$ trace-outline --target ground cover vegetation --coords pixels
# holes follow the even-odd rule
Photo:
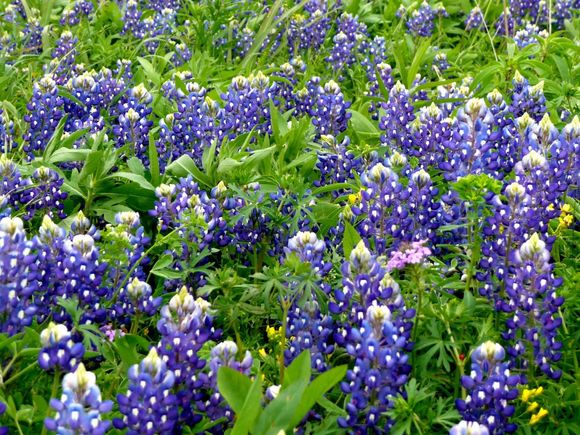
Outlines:
[[[99,434],[103,433],[360,434],[573,434],[580,433],[579,298],[580,31],[579,0],[451,0],[439,2],[360,0],[5,0],[0,2],[0,414],[1,433]]]

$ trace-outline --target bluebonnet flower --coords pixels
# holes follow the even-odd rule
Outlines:
[[[513,36],[516,25],[516,21],[511,13],[508,9],[507,11],[502,12],[495,23],[495,28],[498,35],[507,36]]]
[[[467,421],[463,420],[455,425],[450,429],[449,435],[489,435],[489,431],[486,426],[477,422],[473,421]]]
[[[320,172],[320,178],[312,183],[317,187],[335,183],[343,183],[353,178],[355,173],[359,170],[362,160],[361,158],[356,158],[353,153],[348,148],[350,141],[347,135],[340,143],[333,135],[321,135],[320,140],[322,147],[317,153],[318,159],[316,166]],[[337,196],[341,192],[336,192]]]
[[[119,405],[119,409],[123,417],[112,420],[116,429],[126,429],[128,434],[143,434],[172,433],[176,428],[179,411],[177,398],[172,390],[175,384],[175,374],[167,368],[167,364],[159,356],[155,347],[152,347],[147,356],[138,364],[132,365],[128,372],[129,386],[126,394],[119,394],[117,398]]]
[[[187,178],[182,178],[177,185],[167,185],[163,184],[156,189],[156,195],[157,199],[154,209],[149,213],[158,219],[159,230],[179,229],[179,233],[190,240],[196,242],[201,250],[212,243],[225,247],[229,242],[226,233],[226,223],[223,217],[222,209],[219,201],[200,189],[191,176]]]
[[[234,78],[226,93],[221,94],[224,106],[219,131],[223,133],[218,136],[220,139],[225,136],[234,139],[237,135],[249,132],[254,129],[258,134],[271,133],[269,109],[269,101],[273,99],[276,91],[276,83],[271,83],[269,78],[260,71],[255,75],[251,75],[247,78],[243,76],[238,76]]]
[[[33,172],[28,182],[25,191],[19,201],[27,201],[22,204],[26,211],[25,218],[30,219],[38,211],[43,211],[51,216],[55,215],[62,219],[66,217],[63,201],[69,196],[61,190],[64,180],[57,172],[45,167],[40,167]]]
[[[516,70],[513,81],[514,88],[512,96],[512,101],[510,107],[510,111],[515,119],[526,113],[536,121],[540,121],[543,116],[546,112],[546,100],[543,91],[544,82],[542,81],[532,87],[527,80]]]
[[[129,0],[126,2],[125,9],[123,19],[124,26],[123,27],[123,34],[132,34],[135,38],[140,39],[144,38],[146,33],[145,28],[141,20],[142,16],[142,12],[137,1],[135,0]]]
[[[160,164],[162,168],[172,160],[176,159],[184,154],[189,155],[199,164],[203,153],[211,144],[212,140],[220,142],[222,138],[230,133],[230,125],[225,125],[220,130],[221,120],[225,117],[224,110],[215,101],[208,97],[206,89],[195,83],[187,83],[188,95],[179,96],[181,91],[171,91],[177,99],[177,112],[168,115],[159,122],[160,128],[160,136],[156,145],[160,159]],[[166,86],[168,92],[171,86]]]
[[[149,317],[155,315],[161,305],[162,301],[162,297],[153,297],[151,286],[135,277],[127,286],[126,288],[121,290],[119,297],[120,301],[118,308],[120,312],[119,314],[133,318],[137,313]]]
[[[325,242],[318,239],[315,233],[307,231],[300,231],[288,241],[288,246],[284,250],[287,256],[295,254],[301,262],[310,264],[314,272],[318,274],[323,275],[327,273],[329,269],[330,263],[325,264],[323,261],[323,256],[325,248]]]
[[[7,409],[7,405],[3,402],[0,402],[0,416],[1,416],[5,413]],[[10,432],[9,431],[8,427],[0,426],[0,435],[6,435]]]
[[[70,229],[71,235],[76,235],[85,234],[90,235],[93,239],[98,240],[100,239],[100,233],[96,227],[92,223],[84,214],[82,211],[79,211],[73,218],[71,222]]]
[[[373,97],[381,97],[385,101],[385,96],[381,95],[381,87],[379,83],[383,85],[385,90],[390,93],[390,92],[394,85],[394,80],[392,74],[392,69],[390,65],[384,62],[380,62],[374,66],[367,74],[368,80],[366,95]],[[379,120],[379,110],[383,102],[377,102],[373,100],[370,104],[368,109],[373,120]]]
[[[503,95],[495,88],[486,98],[489,104],[489,110],[493,117],[487,139],[490,144],[491,156],[496,156],[495,177],[501,179],[512,170],[518,156],[517,145],[516,141],[511,139],[515,133],[515,123],[509,112],[509,107],[506,102]]]
[[[573,0],[556,0],[554,4],[554,11],[552,15],[556,22],[557,28],[563,29],[567,20],[571,20],[573,17],[578,15],[577,11],[579,8],[578,1],[574,2]]]
[[[431,105],[421,108],[417,117],[410,125],[411,138],[412,142],[407,144],[413,146],[404,146],[401,151],[406,155],[417,158],[420,166],[424,168],[431,167],[441,167],[447,162],[447,153],[449,146],[452,142],[452,136],[454,132],[451,127],[451,121],[443,117],[443,111],[433,103]]]
[[[42,152],[53,134],[57,126],[64,114],[63,109],[64,99],[58,95],[57,84],[51,76],[47,75],[33,85],[33,93],[31,99],[27,105],[28,112],[23,118],[29,127],[23,138],[25,143],[24,150],[32,157],[35,152]]]
[[[175,45],[175,53],[173,59],[175,66],[180,66],[190,61],[192,57],[192,53],[188,46],[184,43],[180,43]]]
[[[411,369],[406,352],[411,351],[412,345],[409,341],[412,323],[408,320],[414,316],[414,310],[407,310],[398,285],[391,277],[361,241],[350,254],[349,261],[342,264],[343,280],[343,289],[334,291],[337,303],[331,302],[329,307],[334,313],[347,312],[349,319],[334,334],[337,345],[344,347],[348,354],[354,358],[354,367],[347,372],[346,379],[341,385],[341,390],[350,396],[346,409],[348,416],[339,418],[338,422],[341,427],[357,431],[367,431],[388,430],[393,423],[383,417],[385,411],[391,407],[393,398],[401,394],[403,386],[406,382]]]
[[[50,370],[56,368],[65,372],[70,372],[75,370],[81,361],[85,351],[83,344],[75,340],[75,338],[64,324],[57,324],[50,322],[48,326],[40,333],[40,339],[42,347],[39,353],[38,360],[39,366],[44,370]]]
[[[314,103],[308,112],[312,118],[312,122],[316,128],[318,135],[337,135],[346,130],[348,121],[352,115],[347,110],[351,104],[349,101],[345,101],[344,95],[337,83],[331,80],[323,86],[319,86],[316,90],[316,94],[312,95]]]
[[[453,137],[448,143],[447,158],[438,165],[445,171],[445,179],[452,180],[469,174],[488,173],[494,174],[498,168],[497,154],[492,147],[493,143],[488,140],[493,120],[493,115],[488,109],[484,99],[472,98],[466,102],[465,106],[459,108],[453,127]]]
[[[52,75],[58,85],[63,85],[67,80],[72,66],[75,62],[76,56],[77,55],[76,46],[79,40],[69,31],[64,31],[58,40],[52,54],[53,59],[48,67],[48,73]]]
[[[57,297],[72,298],[78,298],[79,306],[84,312],[81,318],[81,322],[101,322],[105,320],[108,314],[102,302],[111,296],[111,289],[105,284],[104,279],[108,264],[100,260],[100,253],[96,246],[93,237],[87,234],[70,235],[66,236],[64,231],[54,224],[49,218],[45,216],[37,241],[38,252],[40,257],[39,270],[41,282],[46,291],[38,293],[35,302],[38,312],[39,319],[44,319],[52,313],[54,321],[62,323],[70,323],[71,319],[64,309],[57,305]]]
[[[510,265],[515,251],[527,238],[531,232],[537,232],[540,227],[547,233],[547,222],[543,221],[542,213],[555,213],[547,208],[538,209],[531,205],[532,200],[526,188],[517,182],[513,182],[504,188],[505,202],[498,195],[488,194],[488,201],[493,207],[491,216],[486,219],[483,228],[484,239],[482,245],[482,257],[480,261],[480,271],[476,276],[484,285],[480,289],[481,294],[495,300],[498,310],[501,305],[499,297],[500,290],[505,287]],[[553,217],[557,217],[557,210]]]
[[[160,44],[160,37],[170,35],[174,33],[176,25],[176,16],[177,12],[175,9],[168,7],[163,7],[152,16],[147,17],[142,20],[141,24],[147,38],[145,45],[150,54],[153,54],[158,48]]]
[[[393,149],[399,150],[403,153],[412,146],[412,142],[410,130],[410,126],[415,117],[413,107],[411,103],[409,92],[401,82],[397,82],[390,91],[388,101],[382,104],[385,114],[381,118],[379,124],[380,129],[385,132],[381,137],[381,143]]]
[[[552,364],[560,360],[561,356],[562,343],[557,340],[558,328],[562,325],[562,320],[558,315],[558,309],[564,302],[563,297],[557,295],[555,290],[562,282],[562,278],[556,278],[552,272],[553,266],[549,264],[550,254],[544,243],[536,232],[513,253],[513,259],[514,271],[506,279],[506,289],[507,301],[502,302],[501,309],[510,315],[506,322],[507,330],[503,332],[503,338],[510,341],[511,345],[508,349],[508,353],[525,368],[532,374],[536,366],[552,379],[559,379],[562,374],[562,370],[555,370]]]
[[[198,402],[199,409],[204,412],[211,421],[216,421],[225,417],[227,421],[211,428],[209,432],[216,433],[223,433],[228,423],[233,420],[234,414],[231,409],[226,403],[217,386],[217,380],[218,372],[221,367],[228,367],[248,376],[253,364],[253,358],[247,349],[241,356],[241,360],[238,360],[238,346],[233,341],[224,341],[214,346],[210,352],[209,367],[209,371],[207,374],[208,381],[204,399]]]
[[[434,26],[434,20],[436,16],[436,11],[425,1],[423,1],[418,9],[413,10],[406,23],[409,32],[416,36],[425,37],[431,36]]]
[[[436,104],[441,109],[443,118],[451,117],[455,109],[461,105],[463,100],[467,100],[468,98],[472,97],[473,93],[470,88],[473,82],[473,78],[469,76],[465,76],[460,83],[453,82],[449,85],[437,87],[437,99],[457,99],[457,102],[448,102]]]
[[[543,1],[517,0],[512,0],[509,4],[509,11],[514,18],[515,22],[519,25],[523,24],[525,19],[529,19],[529,21],[537,23],[547,23],[548,13],[548,7],[547,2]]]
[[[474,29],[481,30],[484,24],[484,18],[481,10],[479,6],[475,6],[470,12],[468,16],[465,21],[465,29],[470,30]]]
[[[233,51],[237,59],[243,59],[246,55],[254,43],[255,33],[252,29],[246,26],[240,29],[240,24],[236,21],[232,22],[233,31],[232,29],[233,40],[236,41],[235,46]]]
[[[420,170],[413,173],[406,188],[401,183],[398,177],[391,169],[387,168],[381,163],[377,163],[370,170],[363,174],[361,180],[365,189],[361,191],[362,197],[360,206],[353,206],[352,210],[355,215],[364,217],[358,225],[362,237],[374,242],[375,249],[380,254],[384,254],[387,249],[387,239],[393,238],[393,248],[397,249],[400,243],[434,238],[436,229],[439,224],[435,219],[441,204],[435,200],[439,190],[434,186],[428,173],[424,170]]]
[[[212,319],[209,313],[210,304],[199,297],[196,301],[185,286],[178,293],[172,297],[168,305],[163,306],[161,310],[161,317],[157,325],[161,337],[158,347],[158,351],[162,359],[175,376],[175,390],[180,408],[179,423],[194,424],[202,419],[196,404],[204,398],[203,388],[208,382],[207,375],[202,372],[207,362],[199,356],[199,351],[207,341],[219,339],[219,333],[212,325]]]
[[[83,17],[87,17],[93,12],[94,8],[92,1],[86,0],[76,0],[73,5],[66,6],[62,13],[60,21],[61,26],[66,26],[64,25],[73,26],[78,25]]]
[[[301,293],[294,298],[288,313],[286,330],[289,346],[284,352],[285,361],[289,364],[304,350],[310,349],[312,367],[318,371],[325,371],[328,367],[325,356],[331,354],[334,350],[332,335],[334,330],[334,321],[329,315],[322,313],[319,307],[317,294],[311,290],[304,303],[303,300],[305,295]],[[332,264],[323,262],[325,242],[317,237],[315,233],[306,231],[300,231],[288,241],[288,246],[284,249],[287,256],[297,255],[301,262],[310,264],[311,269],[319,280],[330,271]],[[296,283],[290,278],[288,284],[293,292],[304,291],[294,287]],[[318,286],[322,287],[325,292],[331,291],[325,287],[322,282],[318,282]]]
[[[60,400],[52,398],[49,405],[57,412],[55,417],[45,419],[45,425],[47,429],[63,434],[90,434],[97,435],[104,434],[110,426],[110,421],[103,419],[102,414],[111,411],[113,405],[112,401],[102,401],[100,390],[96,383],[96,376],[91,372],[87,371],[81,362],[75,372],[66,374],[62,381],[62,396]]]
[[[316,50],[320,49],[325,40],[331,25],[331,21],[327,13],[327,3],[316,0],[311,0],[303,7],[309,15],[298,14],[294,15],[290,20],[287,31],[288,47],[291,56],[309,49]]]
[[[14,136],[14,122],[11,120],[9,118],[2,108],[0,111],[0,153],[7,153],[12,150],[15,144],[13,134]]]
[[[517,384],[525,383],[525,379],[518,375],[512,374],[509,362],[504,362],[505,356],[505,349],[500,345],[488,340],[473,351],[471,357],[472,362],[470,376],[462,376],[461,381],[462,386],[467,390],[467,398],[456,400],[456,406],[465,421],[476,422],[487,427],[489,433],[513,433],[517,428],[516,424],[509,422],[515,411],[514,405],[509,403],[516,399],[518,395]]]
[[[436,69],[440,72],[445,72],[450,66],[450,65],[447,59],[447,55],[444,53],[440,52],[435,55],[433,63],[433,69],[438,68]]]
[[[284,352],[284,357],[287,364],[291,363],[299,354],[308,349],[311,354],[311,363],[313,370],[321,372],[328,369],[327,355],[333,354],[335,347],[333,333],[335,329],[335,324],[331,316],[321,312],[319,305],[314,296],[313,298],[302,305],[295,303],[288,312],[287,327],[288,348]]]
[[[514,41],[519,48],[521,49],[531,44],[535,44],[538,42],[538,38],[545,38],[548,36],[548,32],[545,30],[540,31],[539,27],[535,24],[528,23],[525,28],[519,30],[515,33],[514,37]]]
[[[23,222],[20,218],[3,217],[0,221],[0,330],[11,335],[20,332],[25,326],[29,326],[36,311],[32,301],[32,296],[38,289],[38,276],[35,264],[36,257],[33,242],[28,239],[23,227]]]
[[[149,142],[149,134],[154,122],[147,118],[152,112],[150,105],[152,101],[152,96],[142,84],[140,84],[129,91],[127,96],[118,105],[118,110],[119,116],[117,122],[112,129],[116,139],[116,146],[119,148],[124,147],[128,148],[125,155],[134,155],[140,159],[145,165],[149,164],[148,152]]]
[[[223,202],[224,211],[226,211],[226,217],[228,221],[228,232],[232,243],[237,253],[243,258],[258,252],[260,244],[271,235],[271,218],[264,211],[268,198],[264,193],[259,183],[252,183],[244,187],[244,198],[240,195],[231,194],[226,197]],[[215,191],[227,189],[222,182]]]

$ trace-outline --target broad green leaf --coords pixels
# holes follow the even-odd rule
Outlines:
[[[236,416],[236,421],[231,433],[231,435],[245,435],[252,431],[256,420],[260,415],[262,411],[261,403],[262,393],[261,375],[259,372],[251,385],[248,391],[240,411]]]
[[[218,372],[217,384],[221,395],[222,394],[230,406],[237,414],[241,413],[248,395],[252,386],[252,382],[248,377],[233,369],[228,367],[221,367]]]
[[[283,387],[287,387],[294,382],[301,380],[309,380],[311,373],[311,358],[309,350],[304,350],[286,369],[284,378]]]
[[[307,387],[300,401],[293,419],[290,424],[292,428],[296,427],[308,412],[323,395],[331,389],[335,385],[343,379],[347,370],[346,364],[341,366],[335,367],[323,373],[313,380]]]
[[[361,239],[360,235],[356,230],[349,222],[345,221],[344,224],[345,225],[343,241],[343,249],[345,258],[349,258],[351,252]]]
[[[143,177],[143,176],[128,172],[117,172],[110,175],[105,179],[120,178],[136,183],[143,189],[148,190],[154,191],[155,189],[153,185]]]

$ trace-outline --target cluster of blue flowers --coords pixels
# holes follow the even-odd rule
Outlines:
[[[497,342],[486,341],[471,351],[471,367],[460,380],[465,395],[454,403],[463,420],[451,428],[450,434],[496,434],[514,432],[518,389],[536,375],[558,381],[562,378],[563,280],[557,275],[552,257],[558,231],[570,227],[571,220],[555,222],[567,210],[566,198],[578,199],[580,119],[564,111],[558,128],[549,113],[543,84],[516,72],[507,92],[481,93],[471,78],[446,80],[457,69],[450,51],[434,47],[432,65],[399,80],[401,65],[387,58],[387,40],[374,34],[374,19],[345,12],[341,2],[306,1],[299,13],[288,13],[298,2],[260,4],[260,12],[273,13],[274,26],[258,48],[257,14],[241,1],[231,20],[207,40],[213,54],[242,62],[243,75],[207,79],[194,56],[193,28],[199,25],[209,34],[214,25],[206,16],[195,26],[187,17],[195,5],[175,0],[120,0],[101,17],[94,1],[79,0],[57,5],[62,30],[56,33],[27,2],[13,1],[2,16],[12,33],[0,36],[0,48],[10,68],[21,53],[42,54],[48,61],[38,72],[19,123],[7,103],[0,111],[0,332],[12,336],[41,324],[38,367],[62,380],[62,395],[49,403],[55,414],[44,421],[46,429],[59,433],[105,433],[112,427],[131,434],[176,433],[210,422],[209,433],[225,433],[237,418],[218,386],[218,370],[226,366],[247,376],[255,375],[253,356],[238,336],[231,341],[221,313],[212,311],[213,298],[198,290],[211,279],[207,269],[235,268],[251,298],[266,267],[283,272],[275,284],[284,318],[266,320],[284,325],[278,364],[288,365],[308,349],[314,374],[326,373],[341,358],[350,365],[339,387],[346,412],[337,419],[340,430],[353,433],[390,432],[396,423],[391,416],[412,374],[411,358],[421,317],[421,296],[405,288],[428,266],[434,276],[449,266],[442,261],[438,270],[425,260],[429,255],[461,251],[459,268],[473,254],[465,287],[488,299],[498,319]],[[577,0],[546,2],[511,0],[494,24],[477,5],[464,19],[465,30],[501,33],[522,49],[548,37],[547,28],[562,28],[580,5]],[[73,180],[84,175],[83,163],[61,155],[83,156],[108,147],[116,161],[106,170],[135,182],[140,181],[146,198],[140,214],[114,202],[114,211],[100,216],[92,197],[76,190]],[[109,421],[113,403],[103,399],[94,374],[85,369],[98,347],[86,335],[98,329],[113,342],[126,332],[147,334],[148,354],[129,368],[122,392],[115,397],[119,412]],[[134,57],[147,66],[147,55],[161,62],[145,74],[128,60],[112,61],[98,71],[86,66],[79,23],[114,17],[122,38],[135,42]],[[224,172],[231,154],[248,156],[233,163],[241,166],[273,149],[281,166],[291,157],[287,142],[257,149],[281,135],[280,128],[305,132],[297,141],[309,159],[305,171],[292,171],[304,163],[299,156],[278,179],[254,169],[246,174]],[[431,37],[449,15],[441,3],[408,2],[396,13],[409,42]],[[472,175],[490,186],[473,204],[458,187]],[[263,71],[248,72],[245,61],[279,52],[288,55],[285,63],[259,64]],[[315,53],[328,74],[310,70],[305,61]],[[286,386],[270,385],[264,403],[271,403]],[[116,177],[106,173],[107,185],[118,187]],[[432,92],[429,77],[437,77],[439,85]],[[187,166],[191,175],[179,178]]]

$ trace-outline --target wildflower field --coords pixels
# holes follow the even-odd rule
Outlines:
[[[350,434],[580,434],[580,189],[580,0],[0,0],[0,434]]]

